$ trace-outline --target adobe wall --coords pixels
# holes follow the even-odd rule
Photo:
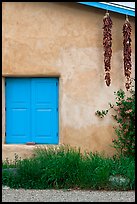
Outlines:
[[[115,97],[114,92],[121,88],[125,90],[124,85],[125,81],[123,65],[123,44],[122,27],[125,20],[125,15],[109,12],[113,22],[112,35],[112,55],[111,68],[112,66],[111,74],[112,84],[107,88],[104,79],[103,47],[102,43],[103,33],[102,35],[103,18],[105,14],[105,10],[88,7],[76,3],[42,2],[3,2],[2,7],[2,69],[3,78],[10,76],[33,76],[38,77],[59,76],[59,144],[69,144],[73,146],[79,146],[82,150],[95,151],[101,151],[105,150],[106,153],[112,155],[114,150],[110,146],[114,133],[113,127],[114,121],[108,116],[103,119],[98,118],[95,114],[96,110],[108,109],[108,102],[113,102]],[[135,22],[133,17],[129,17],[132,27],[132,77],[134,76],[135,66]],[[2,135],[4,144],[5,132],[5,113],[4,90],[3,93],[3,130]],[[4,153],[3,157],[6,157],[6,150],[2,149]],[[5,144],[2,145],[4,149]]]

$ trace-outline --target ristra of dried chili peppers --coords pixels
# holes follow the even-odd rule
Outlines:
[[[124,61],[124,72],[126,79],[126,81],[125,86],[127,90],[130,88],[131,84],[131,77],[130,79],[131,71],[131,66],[132,68],[131,59],[131,29],[132,31],[131,25],[129,21],[127,15],[126,18],[125,22],[123,26],[123,34],[124,40],[123,38],[123,43],[124,49],[123,47]]]
[[[103,27],[104,31],[103,29],[103,39],[104,53],[104,57],[105,73],[105,77],[106,85],[109,86],[111,82],[110,74],[111,66],[110,62],[111,62],[112,51],[111,46],[112,48],[112,38],[111,31],[112,25],[112,21],[110,17],[108,12],[107,11],[103,19],[103,25],[104,23]]]

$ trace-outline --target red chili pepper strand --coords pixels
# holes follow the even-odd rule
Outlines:
[[[104,53],[104,57],[105,73],[105,77],[106,85],[109,86],[111,82],[110,73],[111,67],[110,60],[111,62],[112,51],[111,46],[112,48],[112,38],[111,31],[112,25],[112,21],[110,17],[108,12],[107,12],[103,19],[103,24],[104,22],[103,29],[104,29],[103,32],[103,39]]]
[[[124,49],[123,47],[124,61],[124,72],[126,79],[126,81],[125,86],[127,90],[130,88],[131,84],[131,77],[130,79],[131,71],[131,66],[132,68],[131,59],[131,31],[132,29],[128,19],[126,17],[126,20],[123,26],[123,34],[124,40],[123,38],[123,43]]]

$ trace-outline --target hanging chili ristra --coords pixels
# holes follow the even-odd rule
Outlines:
[[[111,62],[112,51],[111,46],[112,48],[112,38],[111,31],[112,25],[112,21],[110,17],[108,12],[107,11],[103,19],[103,24],[104,22],[103,29],[104,29],[103,32],[103,39],[104,53],[104,57],[105,73],[105,77],[106,85],[109,86],[111,82],[110,73],[111,67],[110,60]]]
[[[125,86],[127,90],[129,89],[131,85],[131,81],[130,77],[131,73],[131,66],[132,68],[131,61],[131,29],[132,31],[130,23],[127,16],[126,15],[126,19],[125,22],[123,26],[123,36],[124,38],[123,43],[124,49],[123,47],[124,61],[124,72],[126,79],[126,81]]]

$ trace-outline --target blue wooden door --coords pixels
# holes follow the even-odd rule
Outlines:
[[[54,78],[7,78],[6,81],[6,143],[13,144],[24,144],[28,142],[34,142],[37,144],[58,144],[58,79]]]
[[[58,81],[55,79],[47,79],[45,80],[44,78],[38,79],[40,78],[36,78],[32,80],[32,93],[31,97],[32,97],[31,101],[32,113],[32,119],[31,124],[33,128],[32,129],[32,140],[37,143],[45,143],[45,137],[46,139],[46,143],[51,144],[49,143],[56,144],[58,143],[58,126],[57,128],[58,121],[57,123],[58,117],[58,107],[57,100],[58,94],[57,96],[58,85]]]

